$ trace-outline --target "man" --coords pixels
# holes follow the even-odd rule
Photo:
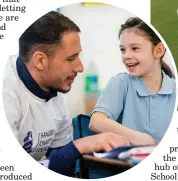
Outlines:
[[[10,57],[5,73],[3,87],[3,96],[6,115],[12,129],[17,139],[23,147],[31,156],[37,160],[40,160],[46,153],[48,150],[49,160],[49,168],[59,173],[64,173],[81,155],[95,151],[103,150],[107,151],[120,145],[128,144],[128,140],[123,137],[109,133],[83,138],[79,140],[72,141],[70,129],[69,117],[63,93],[67,93],[71,88],[73,82],[78,73],[83,72],[83,66],[79,57],[80,52],[82,51],[79,34],[80,30],[78,26],[68,18],[56,12],[49,12],[33,23],[21,36],[19,40],[19,55]]]

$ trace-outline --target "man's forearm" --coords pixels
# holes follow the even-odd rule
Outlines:
[[[74,142],[70,142],[69,144],[64,146],[63,148],[59,149],[57,149],[53,150],[49,158],[49,164],[48,168],[58,173],[63,173],[74,164],[75,164],[76,160],[81,156],[81,154],[78,150],[73,143]]]

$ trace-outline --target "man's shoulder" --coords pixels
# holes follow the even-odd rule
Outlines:
[[[64,103],[64,105],[67,101],[67,95],[63,93],[59,92],[58,91],[57,96],[56,98],[55,96],[56,100],[57,98],[60,103]]]
[[[17,88],[19,83],[19,78],[17,74],[16,67],[16,60],[18,56],[16,55],[12,55],[14,56],[10,56],[7,62],[4,73],[3,82],[3,88],[9,88],[7,87],[13,88]]]
[[[59,105],[59,108],[63,109],[68,110],[68,105],[67,94],[59,92],[57,93],[57,97],[54,98],[57,100],[57,101]]]

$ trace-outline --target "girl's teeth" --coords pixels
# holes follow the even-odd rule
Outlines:
[[[134,63],[136,64],[127,64],[129,67],[138,65],[138,63]]]

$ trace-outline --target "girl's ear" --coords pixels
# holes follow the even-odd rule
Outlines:
[[[158,43],[154,48],[154,49],[153,53],[156,59],[160,58],[164,55],[166,50],[163,44],[162,43]]]

